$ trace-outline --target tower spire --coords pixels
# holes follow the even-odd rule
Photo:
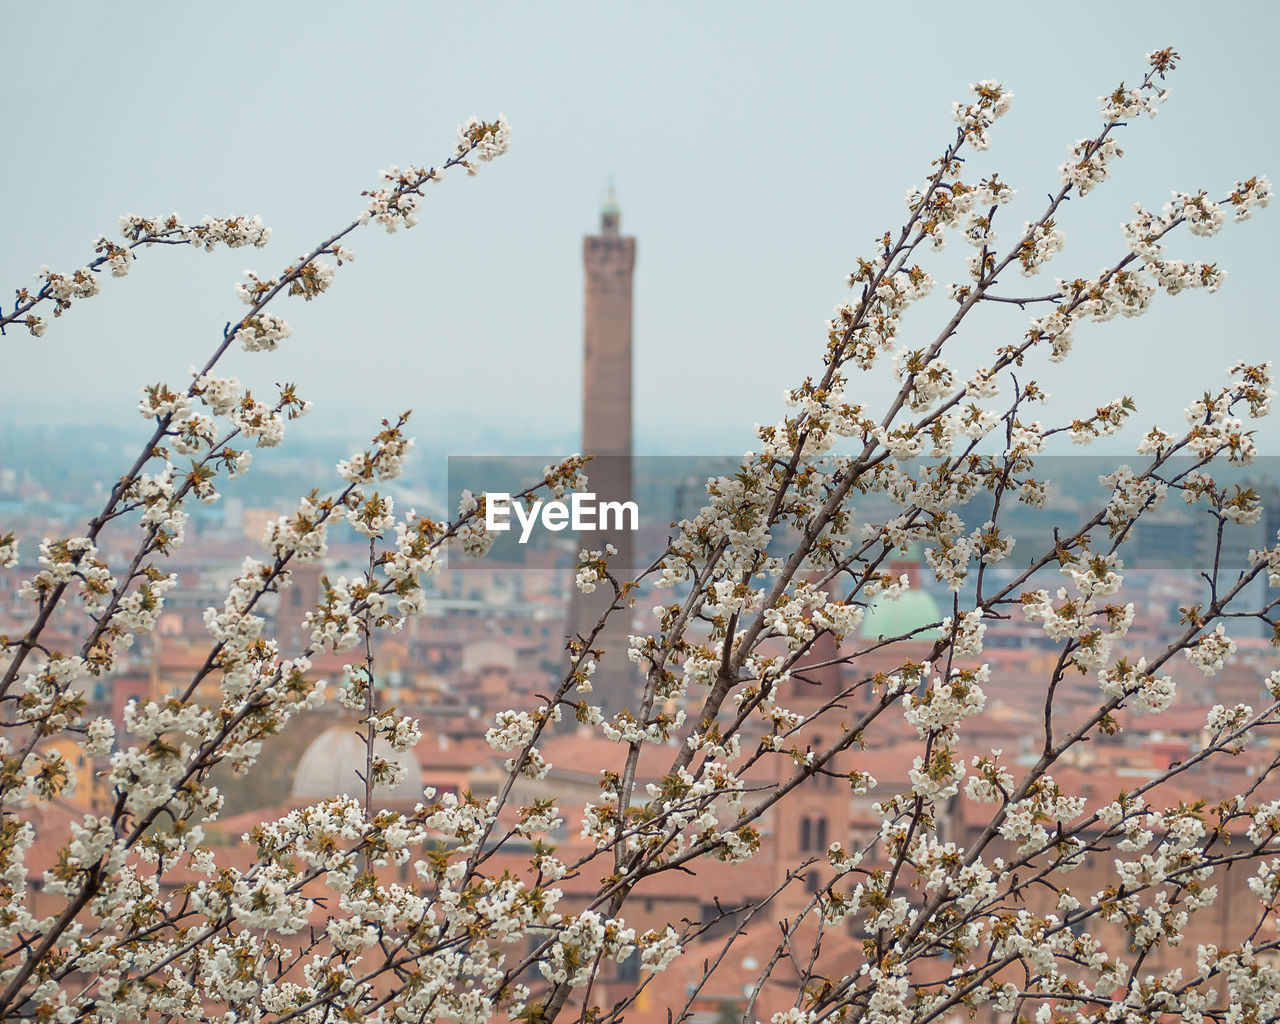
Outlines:
[[[611,173],[608,188],[608,195],[601,211],[601,236],[617,237],[620,233],[620,208],[617,201],[613,178]]]

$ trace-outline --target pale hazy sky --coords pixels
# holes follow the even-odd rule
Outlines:
[[[583,233],[594,232],[610,173],[638,253],[635,287],[636,432],[641,450],[703,452],[745,449],[753,422],[777,419],[782,389],[820,370],[824,320],[847,293],[842,280],[877,234],[900,225],[907,192],[953,132],[949,106],[978,78],[1000,78],[1016,96],[974,172],[996,170],[1020,191],[996,232],[1007,243],[1038,210],[1073,142],[1098,128],[1098,95],[1142,76],[1146,51],[1172,44],[1184,57],[1161,115],[1120,133],[1124,155],[1111,182],[1066,209],[1066,250],[1028,289],[1096,271],[1121,253],[1120,223],[1136,200],[1158,209],[1175,189],[1225,194],[1236,179],[1260,172],[1280,181],[1275,7],[1258,1],[1209,18],[1200,3],[1031,5],[670,3],[666,4],[19,3],[6,4],[0,271],[5,296],[45,264],[68,272],[87,260],[96,233],[115,234],[121,213],[261,214],[274,233],[269,248],[205,254],[171,247],[145,251],[126,280],[105,280],[101,296],[77,305],[38,341],[10,330],[0,380],[4,420],[128,421],[144,382],[182,383],[242,308],[232,289],[245,267],[272,274],[357,213],[380,167],[439,161],[449,153],[460,120],[504,112],[514,127],[511,152],[471,179],[455,176],[429,194],[418,228],[392,236],[372,227],[348,240],[358,255],[319,301],[281,303],[295,334],[277,354],[234,353],[229,368],[249,381],[293,380],[318,405],[314,430],[366,435],[380,417],[413,407],[418,436],[459,453],[542,448],[577,437]],[[1238,357],[1269,358],[1274,354],[1278,205],[1208,240],[1181,236],[1173,255],[1218,261],[1229,273],[1222,292],[1163,301],[1148,318],[1081,329],[1071,363],[1031,370],[1055,397],[1045,414],[1066,420],[1126,391],[1138,397],[1141,423],[1179,424],[1181,410]],[[964,337],[968,358],[1021,336],[1027,315],[1007,307]],[[933,338],[937,307],[908,315],[906,337]],[[1280,414],[1260,430],[1264,451],[1280,453]],[[934,273],[941,279],[968,252],[957,238]]]

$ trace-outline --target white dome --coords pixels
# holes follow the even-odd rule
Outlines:
[[[331,727],[318,736],[307,748],[298,761],[291,796],[311,801],[344,795],[362,799],[364,795],[363,777],[366,764],[366,744],[353,725]],[[375,755],[391,763],[399,763],[405,770],[403,782],[393,788],[382,785],[374,787],[374,798],[377,803],[415,803],[422,799],[421,767],[413,752],[396,753],[385,740],[377,739],[374,745]]]

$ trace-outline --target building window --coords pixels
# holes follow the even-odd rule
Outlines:
[[[812,837],[811,834],[812,828],[810,819],[806,816],[801,818],[800,825],[800,838],[799,843],[801,852],[808,852],[811,848]]]
[[[617,964],[617,981],[634,984],[640,980],[640,964],[641,958],[638,952],[633,949],[626,959]]]

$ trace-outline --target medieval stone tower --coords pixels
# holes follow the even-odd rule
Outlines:
[[[594,456],[585,469],[598,501],[632,501],[632,278],[635,260],[635,238],[620,236],[620,213],[611,188],[609,199],[602,211],[600,234],[584,238],[583,255],[585,272],[582,455]],[[627,656],[630,613],[615,612],[606,630],[593,645],[606,651],[593,679],[594,699],[608,714],[633,705],[638,697],[639,676]],[[603,584],[592,595],[574,594],[569,621],[570,633],[587,636],[610,603],[613,588]],[[593,535],[592,548],[611,542],[619,551],[610,560],[611,570],[620,581],[629,579],[633,571],[633,533],[625,530]]]

